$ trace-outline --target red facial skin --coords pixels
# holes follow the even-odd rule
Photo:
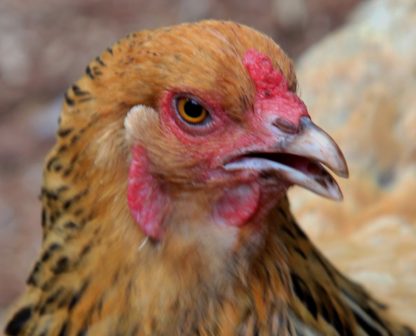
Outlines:
[[[240,151],[261,150],[273,147],[278,141],[273,124],[277,119],[294,129],[298,128],[300,118],[308,115],[306,107],[299,97],[288,89],[287,81],[281,72],[274,68],[269,57],[251,48],[244,56],[243,63],[256,87],[256,93],[253,110],[245,112],[245,121],[241,125],[230,119],[221,106],[221,100],[206,93],[199,93],[188,90],[167,92],[161,99],[160,118],[161,127],[176,137],[189,151],[189,155],[193,156],[200,163],[198,181],[202,182],[214,179],[225,182],[222,186],[223,194],[215,203],[211,211],[212,217],[217,224],[241,227],[250,221],[263,206],[269,190],[260,184],[257,176],[250,172],[239,174],[229,174],[222,169],[222,165],[228,160],[239,155]],[[137,145],[132,148],[132,161],[130,167],[128,185],[128,204],[134,218],[146,236],[159,240],[163,237],[163,221],[169,202],[169,197],[164,193],[158,180],[148,172],[149,162],[144,148]],[[187,124],[177,115],[173,101],[178,94],[194,97],[208,109],[211,119],[205,124],[196,126]],[[283,182],[281,188],[274,188],[283,194],[287,187]],[[210,146],[200,146],[207,143]]]

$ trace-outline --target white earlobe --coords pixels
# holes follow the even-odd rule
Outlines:
[[[153,108],[143,105],[136,105],[130,109],[126,116],[124,120],[124,127],[126,131],[126,137],[127,141],[131,144],[139,140],[139,136],[148,129],[154,129],[155,126],[158,127],[159,120],[157,112]]]

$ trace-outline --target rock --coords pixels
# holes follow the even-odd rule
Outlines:
[[[337,204],[299,190],[292,190],[291,195],[293,207],[299,220],[317,243],[344,271],[373,290],[375,295],[383,299],[410,324],[415,326],[414,313],[416,309],[416,213],[415,199],[416,179],[416,67],[416,8],[414,0],[373,0],[362,5],[344,28],[330,35],[303,55],[298,63],[299,91],[316,123],[329,132],[342,148],[350,167],[350,179],[340,181],[344,194],[344,203]]]

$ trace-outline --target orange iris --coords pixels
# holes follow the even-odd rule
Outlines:
[[[206,120],[209,115],[206,109],[194,99],[184,97],[177,100],[177,110],[181,118],[186,122],[190,124],[201,124]]]

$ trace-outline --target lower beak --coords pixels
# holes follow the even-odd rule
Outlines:
[[[337,175],[344,178],[348,177],[348,168],[344,156],[335,141],[325,132],[313,123],[309,117],[301,117],[299,131],[295,134],[283,134],[284,139],[272,150],[250,152],[240,155],[224,165],[225,169],[230,171],[247,170],[263,172],[268,172],[292,184],[295,184],[325,197],[335,200],[342,200],[342,193],[337,183],[328,171],[324,167],[326,167]]]

